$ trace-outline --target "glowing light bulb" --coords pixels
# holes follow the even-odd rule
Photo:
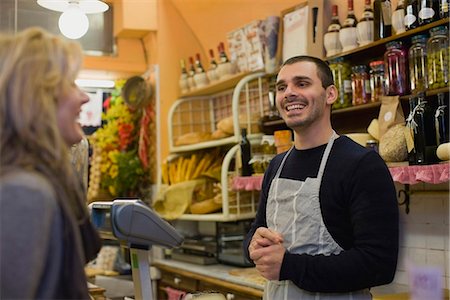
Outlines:
[[[83,13],[79,6],[71,3],[66,11],[61,14],[58,25],[60,30],[63,35],[70,39],[78,39],[85,35],[88,30],[89,26],[89,21],[85,13]]]

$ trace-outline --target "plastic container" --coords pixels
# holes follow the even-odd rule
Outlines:
[[[369,65],[371,70],[370,71],[370,86],[371,98],[371,102],[375,102],[380,101],[381,97],[385,95],[385,82],[384,65],[384,61],[380,60],[376,61],[372,61]]]
[[[329,66],[333,74],[334,81],[336,86],[338,90],[338,98],[333,105],[333,109],[337,109],[349,107],[352,105],[352,98],[351,75],[351,68],[349,64],[345,62],[343,58],[339,57],[331,61]]]
[[[407,52],[400,41],[393,41],[386,44],[387,49],[384,55],[385,72],[386,86],[386,95],[404,95],[409,93],[409,87],[410,85],[408,75],[408,65],[407,61],[408,57]]]
[[[412,37],[412,44],[409,50],[409,64],[410,84],[411,90],[413,94],[424,91],[428,86],[427,71],[427,52],[426,48],[427,36],[425,35],[417,35]]]
[[[427,54],[428,76],[428,86],[430,89],[443,88],[448,84],[449,80],[449,48],[448,31],[446,26],[438,26],[430,30],[430,37],[427,42]]]
[[[369,74],[365,65],[359,65],[352,67],[352,73],[351,77],[352,81],[352,105],[359,105],[368,103],[371,101],[370,86],[370,79]]]

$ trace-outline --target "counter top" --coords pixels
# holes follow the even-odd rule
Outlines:
[[[253,273],[254,268],[241,268],[219,264],[207,265],[199,265],[168,259],[156,259],[153,263],[154,266],[158,268],[158,265],[165,266],[182,270],[225,281],[235,284],[252,288],[263,291],[264,287],[264,283],[258,278],[255,279],[253,276],[245,276],[245,274]],[[396,295],[405,295],[408,291],[408,286],[399,284],[391,283],[391,284],[375,287],[370,290],[375,299],[403,299],[401,298],[395,298]],[[230,272],[235,274],[237,270],[241,270],[242,276],[231,275]],[[392,295],[394,298],[390,298]]]
[[[192,264],[184,262],[168,259],[157,259],[153,261],[153,264],[156,268],[159,265],[180,269],[199,274],[205,276],[233,283],[238,285],[250,287],[259,290],[263,291],[264,287],[264,283],[260,283],[260,280],[255,281],[254,279],[248,277],[242,276],[230,275],[230,270],[233,274],[233,270],[249,270],[255,268],[241,268],[219,264],[207,265],[202,265]]]

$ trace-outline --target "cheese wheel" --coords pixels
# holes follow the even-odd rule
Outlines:
[[[369,125],[367,129],[367,132],[373,137],[377,140],[379,140],[379,128],[378,119],[373,119]]]
[[[437,156],[440,160],[445,161],[450,160],[450,143],[445,143],[438,146],[436,153]]]

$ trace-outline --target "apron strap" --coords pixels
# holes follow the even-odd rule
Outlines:
[[[336,139],[339,137],[333,129],[333,133],[330,138],[327,145],[323,155],[322,158],[318,173],[317,178],[321,181],[328,158],[335,139]]]

